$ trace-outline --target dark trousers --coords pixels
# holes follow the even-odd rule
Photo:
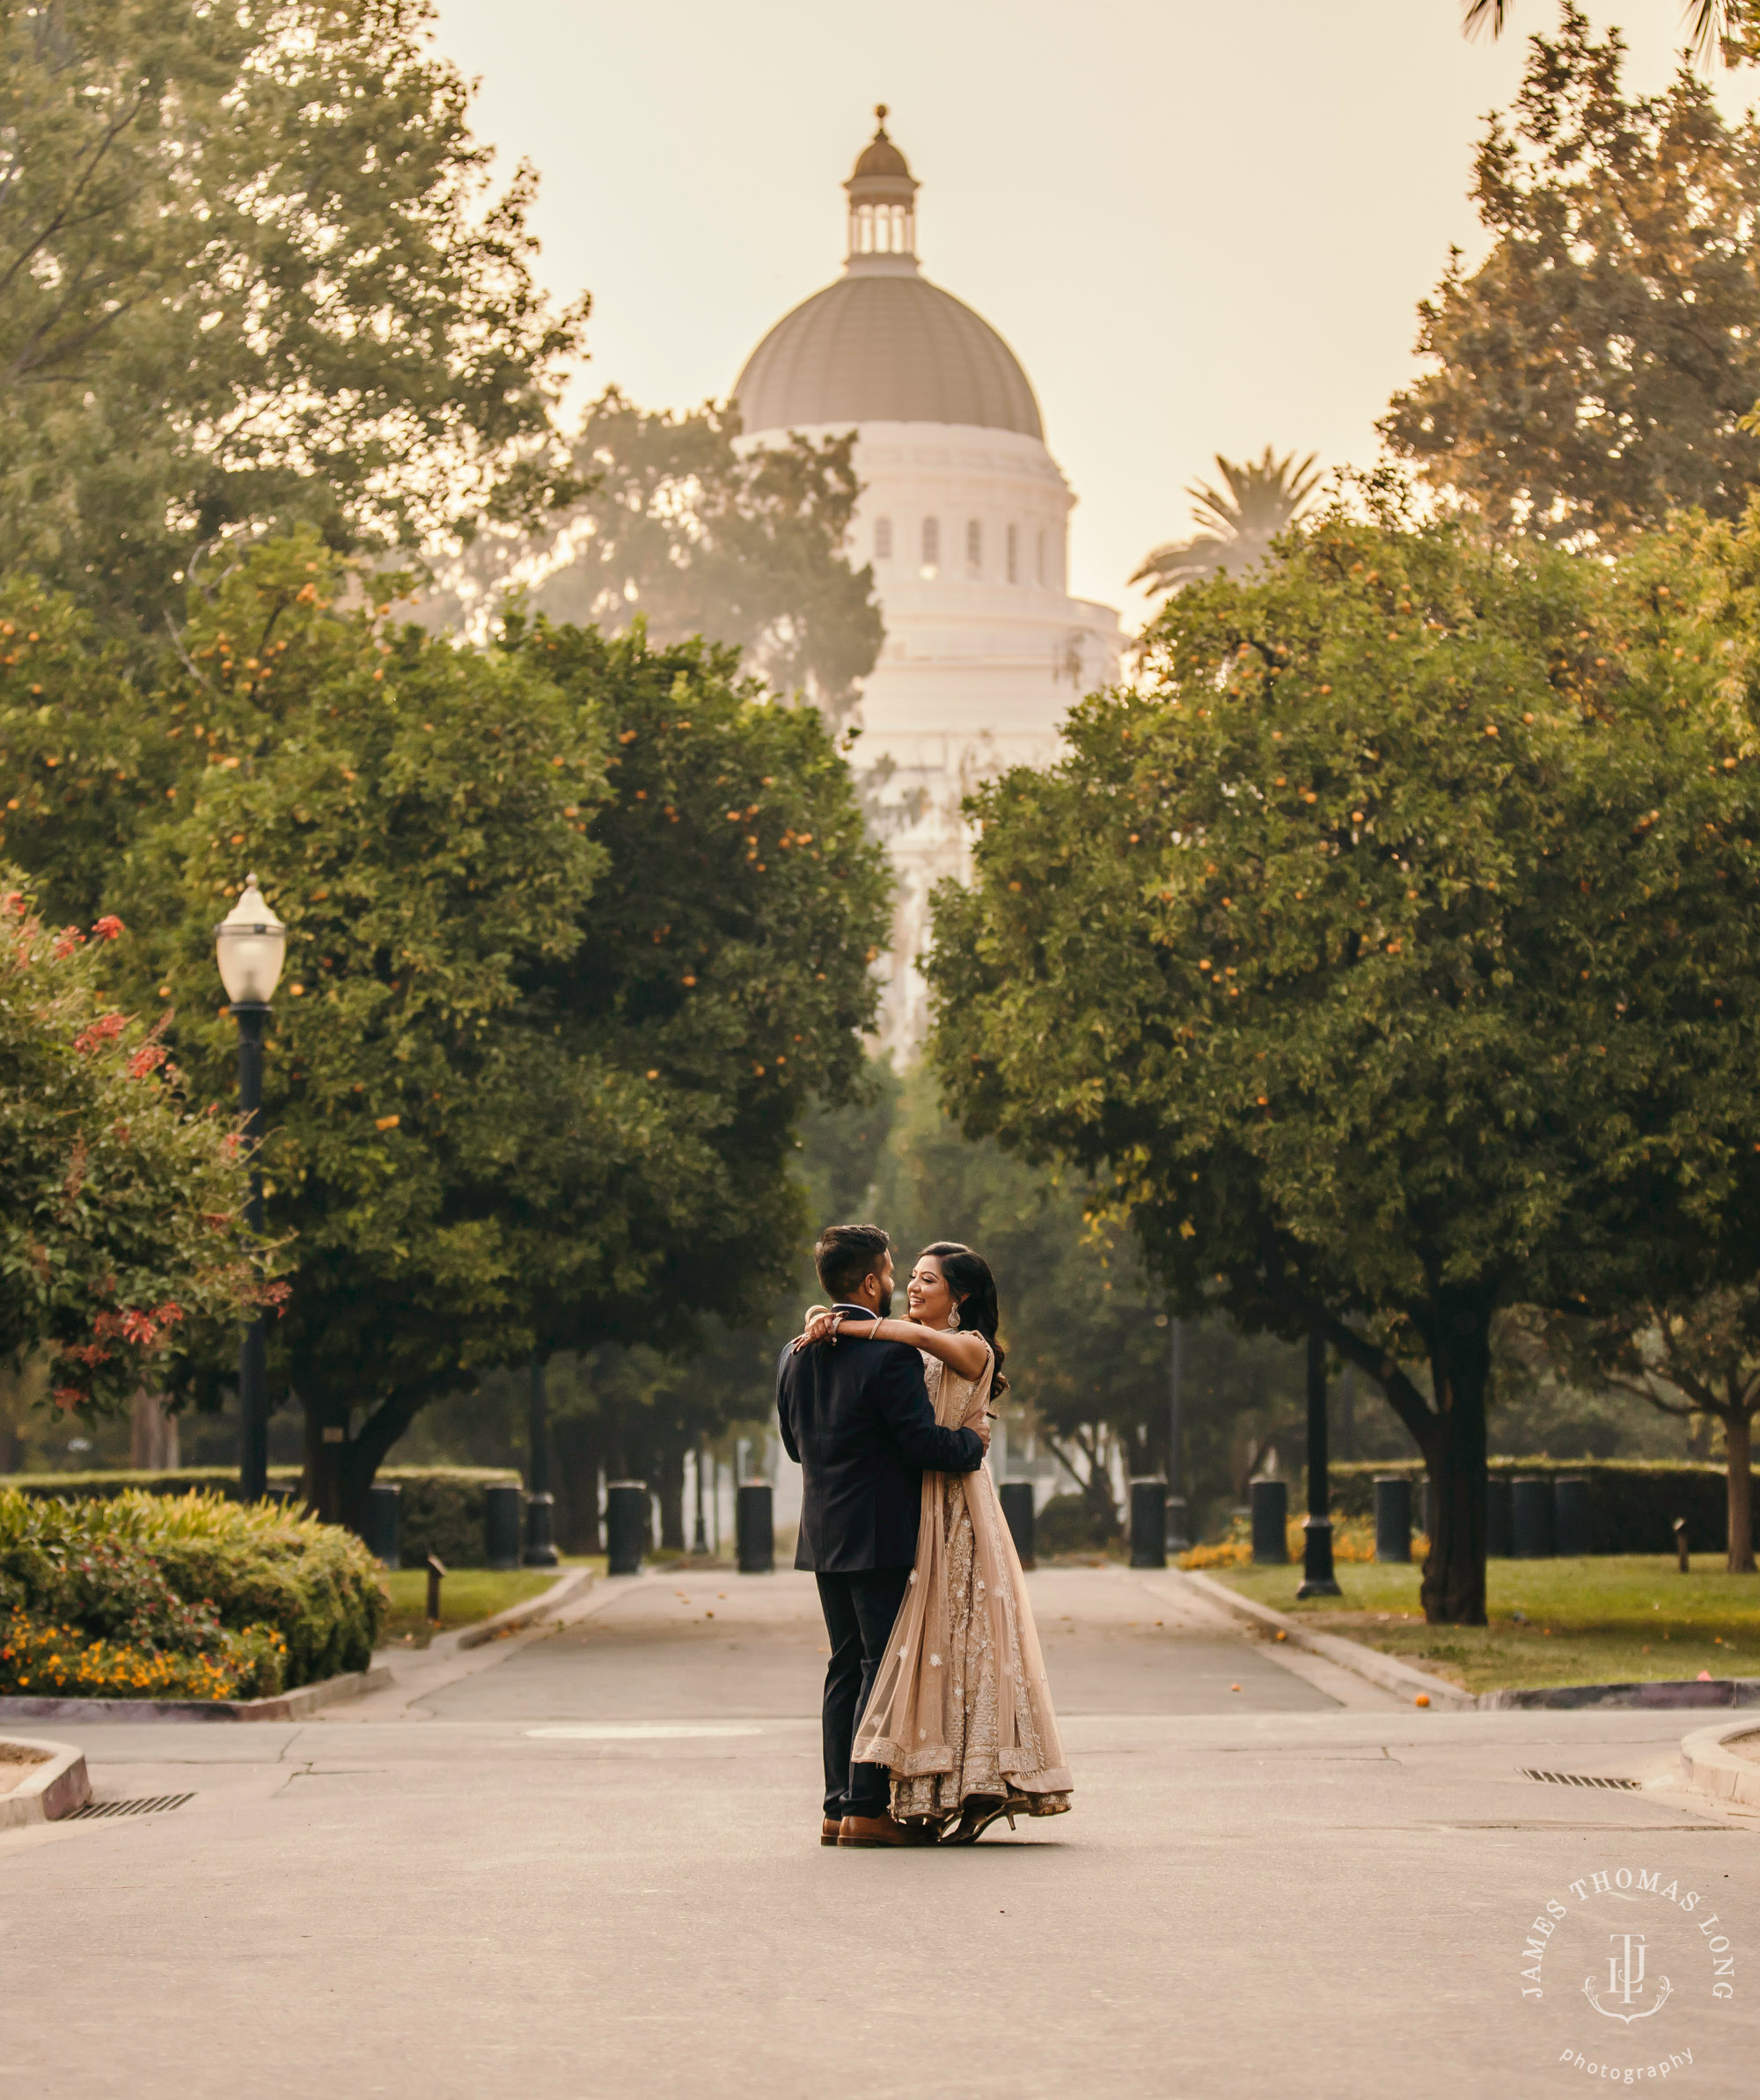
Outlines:
[[[825,1787],[824,1812],[826,1817],[880,1816],[889,1812],[890,1775],[886,1766],[851,1762],[851,1748],[908,1584],[909,1568],[840,1573],[818,1573],[816,1579],[832,1648],[823,1693],[823,1740]]]

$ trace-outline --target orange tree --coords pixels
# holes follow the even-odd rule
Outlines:
[[[1413,530],[1385,505],[1372,523],[1331,513],[1248,581],[1221,579],[1177,596],[1151,632],[1143,689],[1094,695],[1068,721],[1068,757],[1045,772],[1012,772],[979,795],[974,882],[936,897],[932,1057],[964,1125],[1036,1157],[1061,1154],[1103,1180],[1178,1305],[1296,1335],[1317,1321],[1334,1350],[1376,1381],[1422,1450],[1438,1493],[1422,1598],[1432,1621],[1482,1622],[1488,1324],[1507,1301],[1602,1313],[1749,1261],[1760,1197],[1760,790],[1740,655],[1678,612],[1696,572],[1672,539],[1619,575],[1546,548],[1500,552],[1448,523]]]
[[[244,1174],[231,1122],[191,1113],[158,1034],[102,994],[99,952],[125,935],[121,919],[107,916],[87,933],[45,925],[17,870],[0,866],[0,1356],[49,1346],[53,1400],[64,1409],[101,1413],[122,1406],[142,1380],[164,1379],[169,1364],[260,1296],[264,1288],[239,1242]]]
[[[290,1299],[270,1335],[273,1375],[303,1406],[309,1496],[326,1517],[356,1517],[374,1470],[422,1406],[493,1365],[615,1338],[686,1346],[701,1313],[735,1320],[768,1311],[802,1223],[787,1170],[802,1104],[854,1084],[885,917],[884,869],[863,835],[847,768],[812,710],[778,707],[738,677],[733,653],[516,624],[488,650],[458,649],[367,600],[345,611],[341,567],[312,538],[267,544],[192,606],[180,648],[151,690],[119,672],[82,615],[21,585],[0,691],[9,833],[50,886],[85,884],[95,864],[125,914],[153,926],[150,971],[130,979],[136,996],[171,1012],[170,1039],[204,1099],[231,1100],[234,1024],[218,1009],[210,928],[252,867],[290,929],[265,1081],[267,1211],[274,1235],[289,1240]]]

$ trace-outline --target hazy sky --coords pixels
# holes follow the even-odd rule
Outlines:
[[[1125,582],[1150,545],[1189,529],[1185,485],[1223,453],[1316,449],[1327,464],[1373,458],[1375,418],[1413,370],[1414,303],[1436,282],[1452,241],[1474,249],[1477,226],[1464,197],[1480,115],[1511,99],[1526,31],[1556,24],[1552,0],[1512,0],[1512,28],[1496,47],[1462,40],[1457,0],[888,0],[877,7],[803,0],[440,0],[440,47],[480,82],[478,134],[541,170],[542,271],[556,292],[592,291],[590,389],[614,382],[642,404],[679,407],[728,392],[747,353],[777,318],[838,273],[845,246],[843,181],[882,102],[919,181],[919,249],[928,274],[980,311],[1008,340],[1038,390],[1050,445],[1080,498],[1073,530],[1073,587],[1140,617],[1143,600]],[[1635,83],[1660,84],[1679,41],[1677,0],[1595,1],[1593,19],[1626,25]],[[1720,91],[1736,107],[1760,77],[1745,73]]]

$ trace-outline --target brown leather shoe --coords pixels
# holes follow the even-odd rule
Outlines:
[[[845,1816],[842,1819],[837,1841],[840,1848],[894,1848],[934,1845],[937,1840],[935,1831],[929,1826],[897,1821],[890,1813],[877,1817]]]
[[[840,1822],[839,1818],[827,1816],[822,1818],[821,1846],[836,1848],[840,1840]]]

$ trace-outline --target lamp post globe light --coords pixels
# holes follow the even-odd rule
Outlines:
[[[244,1136],[251,1149],[246,1224],[251,1236],[260,1240],[264,1226],[262,1179],[258,1156],[262,1130],[261,1095],[264,1041],[270,999],[281,974],[286,950],[286,927],[266,902],[253,873],[232,910],[215,929],[217,966],[238,1031],[239,1106]],[[239,1366],[241,1420],[240,1496],[246,1503],[262,1500],[267,1489],[268,1414],[266,1372],[266,1333],[260,1308],[249,1316],[241,1333]]]

